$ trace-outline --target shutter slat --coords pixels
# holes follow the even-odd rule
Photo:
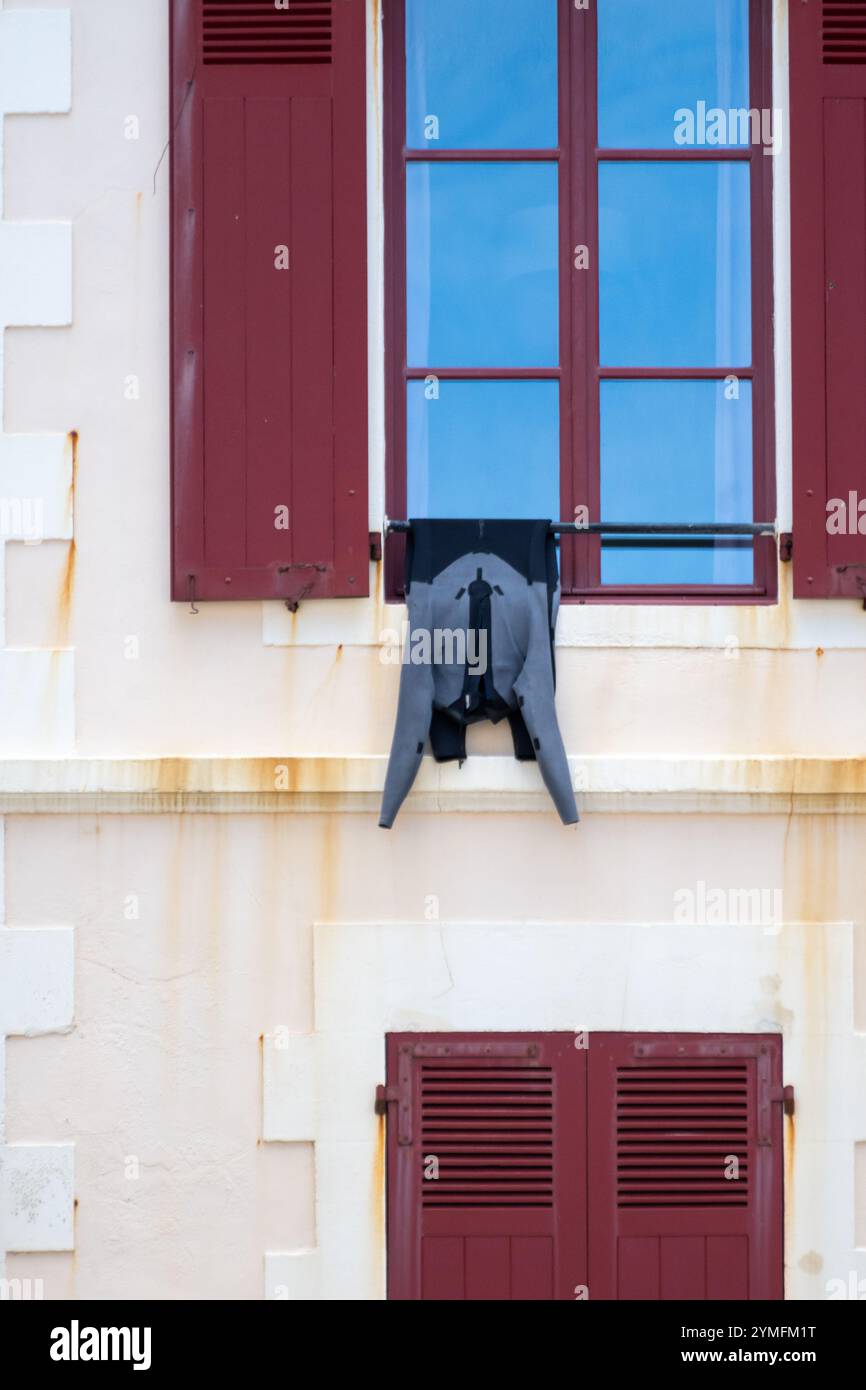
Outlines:
[[[474,1062],[466,1067],[432,1059],[420,1063],[421,1161],[425,1166],[431,1154],[439,1161],[436,1181],[423,1181],[422,1205],[439,1209],[471,1203],[490,1207],[551,1206],[553,1199],[553,1081],[551,1068],[516,1068],[512,1065],[478,1068]],[[521,1155],[519,1145],[528,1140],[533,1144],[531,1164]]]
[[[203,0],[202,19],[202,51],[204,64],[257,64],[330,63],[332,55],[332,0],[302,4],[294,2],[286,9],[279,9],[272,3],[264,3],[260,0],[231,0],[230,4],[218,0]]]
[[[824,0],[822,7],[821,53],[823,63],[833,65],[846,64],[857,65],[866,63],[866,6],[858,0],[848,3],[844,0]]]
[[[663,1205],[714,1206],[748,1206],[749,1197],[749,1172],[747,1163],[740,1163],[735,1181],[725,1176],[730,1156],[739,1158],[747,1153],[751,1118],[747,1061],[725,1065],[723,1082],[719,1077],[719,1067],[706,1067],[707,1087],[700,1086],[700,1073],[693,1067],[617,1067],[615,1097],[617,1200],[619,1206],[651,1208]],[[690,1148],[693,1143],[703,1144],[699,1152]],[[708,1152],[706,1142],[711,1135],[713,1146]]]

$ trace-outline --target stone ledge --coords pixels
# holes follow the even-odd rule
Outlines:
[[[384,755],[350,757],[82,758],[0,760],[0,814],[166,813],[375,813],[378,807],[387,761]],[[735,813],[866,814],[866,757],[848,758],[770,756],[674,757],[593,757],[569,759],[581,808],[590,813]],[[537,768],[502,756],[473,756],[460,768],[455,764],[440,765],[426,757],[406,812],[554,813]]]

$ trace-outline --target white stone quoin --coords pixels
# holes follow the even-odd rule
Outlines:
[[[7,117],[22,114],[68,112],[71,100],[71,15],[69,11],[33,11],[0,9],[0,756],[23,750],[69,752],[73,747],[74,706],[72,652],[6,650],[5,627],[5,544],[73,539],[73,465],[71,440],[62,434],[24,435],[5,432],[4,330],[15,327],[60,327],[72,322],[72,227],[68,222],[7,221],[3,205],[4,142]]]

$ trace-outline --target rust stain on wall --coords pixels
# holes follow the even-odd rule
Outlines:
[[[68,1252],[69,1258],[69,1270],[70,1294],[75,1297],[78,1273],[78,1258],[79,1238],[78,1234],[79,1198],[75,1196],[73,1202],[72,1235],[72,1249]]]
[[[70,483],[68,489],[68,512],[70,521],[74,521],[74,508],[77,489],[78,467],[78,454],[79,434],[77,430],[70,430],[67,435],[71,456]]]
[[[181,974],[183,926],[190,910],[184,900],[184,885],[189,861],[188,830],[186,818],[174,817],[171,824],[172,834],[165,874],[165,907],[159,918],[165,922],[166,940],[164,955],[167,976],[173,977]],[[169,987],[162,998],[165,1009],[164,1020],[166,1043],[163,1054],[168,1060],[177,1056],[178,1021],[175,1016],[175,992]]]
[[[817,1251],[809,1251],[799,1259],[798,1264],[799,1268],[808,1274],[813,1275],[820,1273],[823,1267],[823,1258]]]
[[[77,549],[74,538],[68,542],[67,555],[61,579],[61,583],[58,598],[58,646],[68,646],[74,591],[74,585],[77,560]]]
[[[74,536],[69,542],[58,598],[57,644],[62,647],[68,644],[77,557],[76,543]],[[70,526],[74,526],[75,509],[78,475],[78,448],[79,436],[77,430],[70,430],[66,436],[70,454],[70,479],[67,491],[66,511]]]
[[[853,928],[852,956],[854,1004],[854,1027],[857,1032],[866,1032],[866,923],[855,922]]]
[[[154,790],[163,793],[177,793],[183,791],[189,784],[189,760],[184,758],[163,758],[156,761],[156,776]]]
[[[786,919],[818,923],[838,920],[845,913],[840,913],[838,900],[840,883],[845,881],[838,860],[838,822],[833,814],[789,818],[783,849],[783,876],[784,910]],[[850,767],[821,767],[816,780],[821,793],[832,790],[832,783],[849,788],[863,773],[856,760],[850,760]]]
[[[207,848],[210,855],[210,863],[208,875],[207,928],[203,938],[207,956],[207,968],[215,985],[221,978],[223,954],[223,931],[231,920],[227,880],[231,881],[231,820],[224,816],[215,816],[207,838]],[[203,823],[198,819],[194,824],[200,832]]]
[[[781,630],[778,641],[783,648],[790,648],[792,631],[792,611],[793,593],[791,577],[784,571],[786,567],[782,566],[782,573],[779,577],[778,603],[775,607]]]
[[[323,922],[332,922],[335,918],[336,906],[338,897],[339,849],[339,835],[336,815],[326,813],[322,818],[318,905],[317,919]]]
[[[783,1143],[785,1176],[784,1183],[784,1202],[785,1252],[792,1251],[791,1245],[794,1238],[794,1179],[796,1155],[796,1121],[793,1115],[784,1115],[784,1124]]]
[[[337,793],[344,789],[345,765],[342,759],[325,756],[304,757],[278,756],[233,758],[227,762],[219,759],[175,757],[142,759],[133,772],[128,789],[132,792],[150,793],[174,798],[177,811],[185,810],[185,797],[212,793],[265,794],[273,796],[275,810],[280,797],[289,794]]]
[[[264,1098],[264,1054],[265,1040],[263,1032],[258,1035],[258,1077],[257,1096]],[[261,1131],[263,1116],[263,1104],[261,1101],[257,1107],[259,1132],[256,1141],[257,1148],[263,1145],[263,1136]],[[269,967],[271,963],[267,962]]]
[[[373,1273],[374,1286],[378,1281],[385,1262],[385,1241],[386,1233],[385,1210],[386,1160],[386,1116],[378,1116],[372,1176],[373,1189],[371,1203],[372,1238],[371,1247],[374,1266]]]

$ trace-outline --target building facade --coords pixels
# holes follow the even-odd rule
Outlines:
[[[866,1297],[866,790],[863,445],[866,375],[866,71],[857,24],[837,33],[820,0],[719,0],[680,51],[672,30],[635,36],[628,0],[498,5],[500,33],[487,47],[483,0],[472,0],[456,32],[447,0],[315,0],[286,7],[157,0],[6,0],[0,9],[0,568],[0,1260],[6,1281],[40,1281],[45,1298],[603,1298]],[[377,824],[401,672],[403,539],[386,533],[386,517],[527,515],[581,521],[767,523],[772,534],[664,544],[564,534],[555,698],[582,821],[560,825],[535,765],[515,761],[505,725],[473,728],[466,764],[424,762],[393,830]],[[659,134],[675,70],[694,62],[677,123]],[[744,140],[708,125],[731,108],[759,111]]]

